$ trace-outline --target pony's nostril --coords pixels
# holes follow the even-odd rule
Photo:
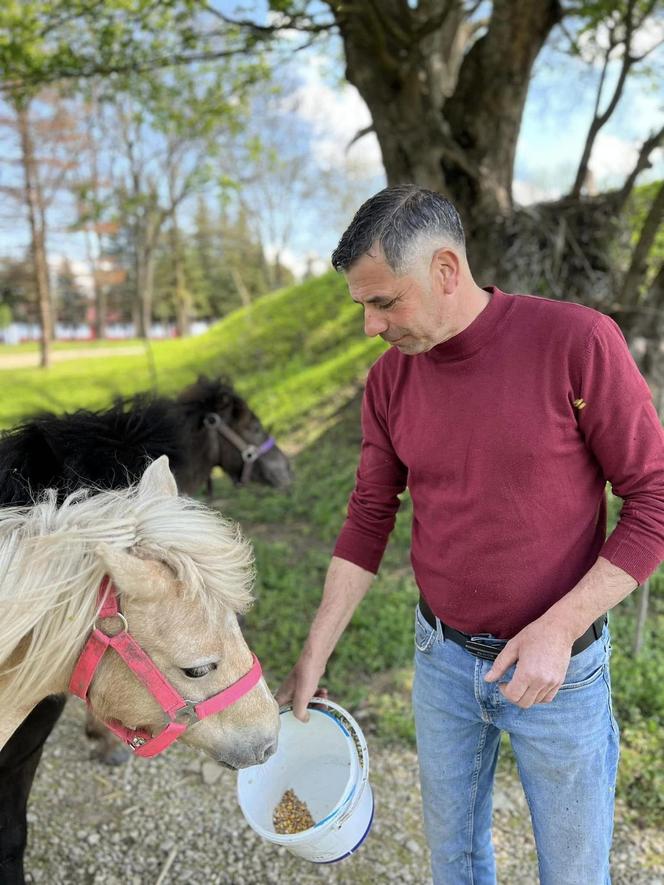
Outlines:
[[[263,750],[258,759],[259,763],[263,763],[273,755],[277,748],[277,741],[273,739]]]

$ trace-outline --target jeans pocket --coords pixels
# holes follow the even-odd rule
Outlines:
[[[418,605],[415,614],[415,629],[414,640],[417,651],[426,654],[430,653],[431,649],[436,638],[436,632],[422,616]]]
[[[603,675],[608,662],[607,651],[602,641],[595,641],[584,651],[571,658],[564,681],[559,690],[564,691],[570,691],[584,688],[593,684]]]

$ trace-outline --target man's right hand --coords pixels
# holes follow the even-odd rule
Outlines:
[[[293,712],[296,718],[303,722],[307,722],[310,718],[306,706],[316,693],[320,679],[324,672],[324,668],[316,664],[305,651],[276,693],[277,703],[281,706],[292,704]]]
[[[327,662],[335,647],[337,642],[359,603],[368,590],[375,575],[351,562],[333,556],[327,573],[322,601],[315,616],[302,652],[296,664],[276,694],[276,699],[280,706],[291,704],[296,718],[303,722],[308,722],[307,705],[315,695],[319,682],[324,673]]]

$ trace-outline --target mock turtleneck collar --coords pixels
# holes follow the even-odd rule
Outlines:
[[[478,351],[491,339],[500,323],[515,303],[515,299],[504,293],[495,286],[490,286],[483,289],[491,296],[489,302],[472,322],[463,330],[451,338],[437,345],[422,355],[437,362],[447,362],[461,360],[469,357]]]

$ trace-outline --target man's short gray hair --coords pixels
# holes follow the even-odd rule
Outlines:
[[[431,253],[442,246],[451,245],[465,252],[465,235],[459,215],[453,204],[440,194],[411,184],[384,188],[364,203],[357,212],[332,255],[332,265],[338,271],[346,271],[376,244],[380,247],[386,261],[395,273],[403,273],[425,244],[431,246]]]

